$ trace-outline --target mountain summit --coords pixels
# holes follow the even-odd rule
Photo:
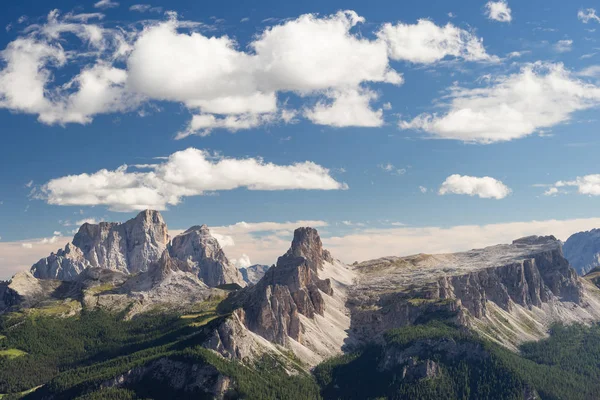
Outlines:
[[[246,286],[238,270],[229,262],[218,242],[211,234],[206,225],[193,227],[169,241],[168,229],[161,214],[157,211],[147,210],[141,212],[134,218],[123,223],[100,222],[99,224],[83,224],[71,242],[64,248],[39,261],[31,267],[31,272],[35,278],[74,281],[86,268],[99,268],[122,272],[126,274],[136,274],[149,271],[150,266],[158,264],[167,265],[185,265],[186,272],[193,273],[210,288],[224,284],[233,283]]]

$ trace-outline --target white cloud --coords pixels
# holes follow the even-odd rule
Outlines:
[[[577,75],[584,77],[600,77],[600,65],[593,65],[585,68],[577,73]]]
[[[152,12],[156,12],[160,13],[162,11],[162,7],[152,7],[151,5],[145,4],[135,4],[129,7],[130,12],[131,11],[141,12],[141,13],[149,11]]]
[[[179,24],[176,18],[145,29],[136,42],[128,62],[128,83],[135,90],[151,98],[184,102],[190,109],[198,109],[202,112],[194,116],[187,130],[180,137],[195,134],[205,135],[215,128],[232,130],[247,129],[286,118],[278,116],[277,92],[291,91],[301,96],[318,96],[324,93],[335,99],[331,107],[326,107],[321,103],[307,115],[315,122],[336,126],[381,126],[381,112],[369,110],[369,101],[375,97],[371,91],[359,89],[360,84],[368,82],[402,83],[402,77],[389,67],[386,44],[379,40],[367,40],[350,33],[350,29],[364,20],[352,11],[346,11],[322,18],[310,13],[267,29],[248,45],[255,53],[239,51],[235,42],[227,36],[209,38],[198,33],[185,34],[177,31]],[[359,115],[343,116],[342,107],[353,106]],[[211,63],[202,62],[209,58]]]
[[[556,51],[560,53],[567,52],[571,51],[572,49],[573,40],[559,40],[556,44],[555,42],[554,48]]]
[[[544,194],[547,195],[554,195],[560,193],[560,188],[571,187],[576,187],[579,194],[587,195],[592,196],[600,196],[600,174],[592,174],[578,177],[573,180],[567,181],[558,181],[551,186]]]
[[[452,194],[462,194],[472,196],[478,196],[481,198],[487,198],[502,199],[509,195],[512,191],[507,186],[500,181],[491,177],[484,177],[462,176],[457,174],[453,174],[446,178],[439,190],[439,195]]]
[[[31,249],[33,248],[33,245],[30,243],[23,243],[20,245],[24,248]]]
[[[334,91],[327,95],[333,100],[328,103],[320,101],[311,109],[304,110],[304,116],[316,124],[337,127],[359,126],[360,127],[378,127],[384,125],[382,109],[375,110],[371,110],[370,103],[378,98],[377,94],[371,90],[363,89],[348,89],[350,90]]]
[[[595,107],[600,103],[600,88],[596,86],[578,79],[561,64],[534,63],[525,65],[520,72],[511,75],[497,77],[485,86],[474,88],[464,88],[456,86],[450,88],[448,96],[450,103],[445,106],[448,111],[444,114],[422,114],[410,121],[400,121],[400,129],[419,129],[440,138],[453,139],[469,142],[489,143],[520,138],[569,120],[574,112]]]
[[[529,53],[529,51],[512,51],[514,52],[510,52],[507,56],[509,58],[518,58],[523,56],[524,55]]]
[[[545,197],[546,196],[555,196],[559,193],[559,189],[556,187],[552,187],[548,189],[544,192]]]
[[[62,18],[56,9],[48,14],[46,24],[38,25],[31,25],[24,30],[28,34],[10,42],[0,56],[5,65],[0,72],[0,107],[23,113],[37,114],[40,121],[47,124],[89,123],[94,115],[111,112],[124,112],[136,106],[140,97],[125,90],[126,71],[111,65],[110,61],[102,58],[110,59],[118,56],[125,51],[123,34],[117,30],[107,30],[96,24],[87,24],[88,19],[100,19],[104,16],[98,13],[86,14],[67,14]],[[100,58],[86,65],[66,83],[52,87],[54,70],[67,66],[72,61],[85,59],[96,55]],[[86,55],[80,55],[75,51],[65,51],[63,47],[63,34],[72,33],[86,45]]]
[[[450,24],[441,27],[424,19],[415,24],[384,24],[370,39],[356,28],[366,20],[352,11],[343,11],[330,15],[307,14],[279,22],[256,35],[243,50],[230,36],[207,36],[199,31],[203,23],[180,20],[175,12],[167,13],[167,21],[146,21],[142,30],[130,27],[108,28],[103,24],[104,13],[61,14],[53,9],[45,23],[29,25],[0,55],[5,66],[0,71],[0,108],[36,115],[44,124],[90,123],[98,114],[130,112],[151,101],[169,101],[181,103],[193,114],[187,128],[177,136],[205,135],[216,129],[234,131],[277,123],[295,123],[300,115],[317,124],[335,126],[378,127],[384,125],[382,109],[371,107],[378,95],[368,86],[373,83],[401,85],[404,77],[390,66],[390,59],[429,64],[450,57],[473,61],[492,61],[498,59],[487,54],[480,39],[475,34]],[[299,111],[287,109],[279,98],[282,93],[297,95],[301,101]],[[129,10],[143,12],[162,11],[146,4],[134,4]],[[63,84],[58,84],[55,77],[72,70],[77,71]],[[99,9],[118,4],[109,0],[95,3]]]
[[[54,231],[53,234],[55,236],[60,236],[62,235],[60,231]]]
[[[233,238],[230,236],[226,235],[222,235],[216,232],[211,232],[211,235],[218,241],[220,246],[223,248],[234,246],[235,246],[235,242]]]
[[[119,3],[111,0],[100,0],[94,4],[94,7],[97,8],[102,9],[115,8],[119,6]]]
[[[486,10],[485,14],[489,20],[490,19],[501,22],[511,22],[512,18],[511,11],[506,1],[502,0],[500,1],[489,1],[486,5]]]
[[[182,139],[191,135],[206,136],[210,134],[213,129],[221,128],[234,132],[239,130],[255,128],[265,124],[278,121],[278,117],[273,114],[259,114],[248,113],[244,114],[230,115],[222,117],[217,117],[211,114],[202,114],[193,116],[186,130],[178,133],[175,139]]]
[[[579,10],[577,15],[578,19],[582,21],[583,23],[587,23],[591,21],[594,21],[600,23],[600,16],[596,15],[596,10],[592,8],[589,8],[585,10]]]
[[[232,260],[238,269],[239,268],[246,268],[251,266],[252,264],[248,255],[244,254],[242,254],[239,259],[236,260]]]
[[[428,20],[422,19],[413,25],[400,23],[393,25],[389,23],[384,24],[377,36],[388,44],[390,57],[395,60],[408,61],[414,63],[429,64],[437,62],[449,56],[460,58],[469,61],[492,61],[496,59],[486,53],[482,40],[470,32],[459,28],[450,23],[440,27]]]
[[[427,193],[428,189],[426,188],[428,187],[420,186],[419,187],[420,192],[424,194]]]
[[[91,174],[72,175],[54,179],[43,185],[37,197],[46,200],[49,204],[62,205],[105,205],[116,211],[125,211],[151,209],[164,210],[167,206],[179,204],[183,197],[202,195],[206,192],[229,190],[244,187],[250,190],[286,190],[295,189],[318,190],[338,190],[347,188],[346,184],[338,182],[330,176],[328,169],[309,161],[287,165],[276,165],[257,158],[238,159],[214,156],[205,151],[192,148],[171,154],[167,160],[161,163],[147,166],[150,170],[146,172],[137,171],[130,172],[126,164],[114,170],[104,169]]]

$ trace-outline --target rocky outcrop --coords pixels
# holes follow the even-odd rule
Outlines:
[[[408,257],[389,257],[359,264],[355,267],[359,273],[358,284],[352,288],[349,303],[352,310],[352,332],[363,340],[373,340],[389,329],[412,324],[435,318],[449,319],[455,323],[485,328],[485,324],[502,324],[503,334],[515,344],[524,340],[532,340],[545,335],[545,329],[551,321],[562,320],[568,315],[574,316],[573,321],[600,319],[600,308],[596,300],[589,298],[581,281],[563,256],[560,242],[552,236],[540,237],[521,238],[508,245],[500,245],[462,253],[431,255],[420,254]]]
[[[169,250],[171,257],[181,260],[187,263],[190,269],[195,272],[202,281],[208,286],[215,287],[220,285],[234,283],[245,287],[245,283],[237,268],[230,263],[223,251],[216,238],[211,235],[209,229],[205,224],[201,226],[194,226],[183,233],[173,238]]]
[[[60,281],[52,280],[42,280],[36,279],[30,272],[21,272],[14,275],[12,279],[0,290],[2,297],[0,303],[3,303],[5,309],[16,306],[26,308],[33,307],[43,301],[53,297],[57,291],[61,288],[62,284]]]
[[[247,284],[252,285],[257,283],[266,273],[270,267],[267,265],[263,265],[258,264],[247,267],[243,267],[238,270],[241,274],[242,278]]]
[[[35,277],[43,279],[73,280],[82,272],[87,268],[93,266],[84,256],[83,252],[77,247],[69,242],[64,249],[60,249],[57,253],[53,253],[48,257],[42,259],[32,266],[31,272]]]
[[[162,257],[168,257],[161,264],[170,267],[175,266],[175,270],[196,274],[199,279],[210,287],[233,283],[245,287],[245,282],[237,269],[228,260],[218,242],[211,234],[206,225],[192,227],[169,242],[167,227],[159,212],[147,210],[138,214],[135,218],[123,223],[102,222],[98,224],[83,224],[73,239],[65,248],[42,259],[32,266],[31,273],[36,277],[42,279],[56,279],[66,281],[74,281],[85,270],[98,268],[116,271],[131,275],[147,272]]]
[[[147,210],[140,213],[134,218],[124,223],[114,223],[102,222],[98,224],[84,223],[72,240],[64,249],[41,260],[32,267],[31,271],[34,276],[43,279],[74,280],[76,276],[88,267],[104,268],[131,274],[146,271],[149,265],[160,257],[166,248],[168,243],[167,227],[161,215],[156,211]]]
[[[600,265],[600,229],[595,229],[588,231],[572,234],[563,245],[563,250],[565,257],[570,263],[572,267],[576,270],[579,275],[584,275],[596,267]]]
[[[268,270],[266,274],[258,283],[233,297],[232,302],[244,310],[244,324],[252,331],[272,342],[285,346],[290,338],[300,343],[303,342],[303,329],[300,315],[310,319],[318,315],[324,315],[325,307],[324,297],[333,295],[330,279],[319,279],[319,273],[327,256],[323,250],[320,238],[316,230],[311,228],[297,228],[295,232],[291,247],[283,256],[279,257],[276,265]]]
[[[200,398],[223,399],[232,385],[231,379],[221,373],[213,365],[206,363],[195,363],[176,360],[165,357],[150,362],[145,365],[137,367],[100,384],[100,388],[119,387],[136,387],[141,391],[148,394],[152,394],[168,392],[172,398]]]

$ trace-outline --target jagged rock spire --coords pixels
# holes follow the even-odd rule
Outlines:
[[[216,238],[211,235],[209,228],[205,225],[193,226],[180,235],[176,236],[172,241],[169,247],[169,252],[171,256],[187,263],[192,271],[194,271],[203,282],[209,286],[213,287],[229,283],[235,283],[241,286],[245,286],[243,279],[237,268],[230,263]]]

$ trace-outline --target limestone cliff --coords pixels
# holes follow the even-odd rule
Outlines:
[[[245,287],[245,283],[238,269],[230,263],[218,242],[210,233],[209,228],[205,225],[201,226],[194,226],[174,238],[169,247],[169,252],[171,256],[187,263],[190,269],[195,272],[202,281],[209,286],[214,287],[224,284],[234,283]]]
[[[595,292],[590,292],[563,256],[560,242],[553,237],[529,237],[516,240],[511,245],[500,245],[461,253],[432,255],[421,254],[408,257],[391,257],[365,262],[356,266],[358,274],[358,284],[352,288],[349,304],[352,310],[352,333],[363,341],[378,337],[386,330],[434,318],[448,318],[459,324],[471,326],[492,339],[511,347],[525,340],[534,340],[545,336],[548,325],[553,321],[574,322],[586,322],[600,319],[600,301]]]
[[[570,236],[564,244],[563,247],[564,254],[578,274],[584,275],[596,267],[600,265],[600,229],[592,229],[594,230],[576,233]]]
[[[134,218],[124,223],[116,223],[102,222],[98,224],[84,223],[72,240],[64,249],[41,260],[31,267],[31,271],[34,276],[43,279],[73,280],[79,274],[88,267],[99,267],[131,274],[146,271],[151,263],[157,261],[164,251],[168,243],[167,227],[161,215],[156,211],[147,210],[140,213]]]

